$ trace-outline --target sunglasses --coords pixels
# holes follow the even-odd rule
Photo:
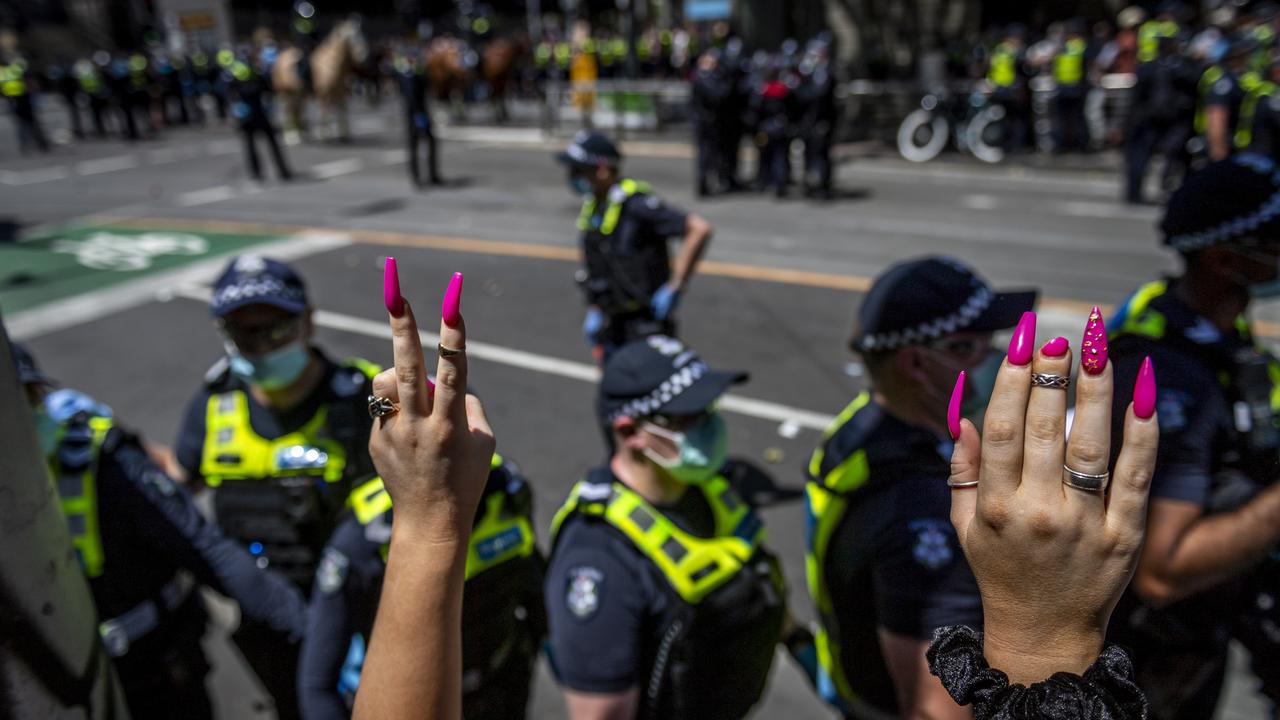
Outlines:
[[[297,338],[301,333],[303,326],[303,316],[291,316],[267,325],[255,327],[246,327],[229,323],[224,320],[219,321],[218,327],[222,334],[242,353],[249,355],[263,354],[279,348]]]

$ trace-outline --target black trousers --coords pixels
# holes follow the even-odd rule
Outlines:
[[[89,100],[89,112],[93,125],[95,135],[99,138],[106,138],[106,131],[105,114],[109,108],[109,102],[104,98],[90,95]]]
[[[442,181],[438,168],[436,139],[429,125],[425,128],[421,128],[409,118],[407,132],[408,155],[410,178],[416,185],[421,186],[431,183],[436,185]],[[419,147],[425,144],[426,152],[426,162],[427,176],[423,178]]]
[[[254,179],[261,180],[263,176],[261,164],[256,147],[255,137],[261,135],[265,140],[268,146],[278,174],[281,179],[288,179],[292,177],[277,138],[275,129],[266,120],[243,122],[240,129],[250,173]]]
[[[1054,148],[1056,152],[1083,151],[1088,148],[1088,128],[1085,116],[1085,97],[1082,91],[1061,92],[1053,99],[1053,116]]]
[[[10,98],[10,105],[17,129],[20,152],[26,153],[32,145],[41,152],[48,152],[50,148],[48,141],[38,121],[33,103],[29,95]]]
[[[207,623],[199,596],[194,596],[179,612],[179,616],[140,641],[123,656],[112,660],[131,714],[135,720],[165,719],[175,717],[208,720],[214,716],[205,680],[210,668],[200,643]]]
[[[804,141],[805,159],[805,175],[806,183],[813,182],[813,188],[824,193],[830,193],[832,186],[831,136],[829,132],[815,132],[806,134]]]
[[[1144,119],[1133,123],[1126,140],[1126,199],[1132,202],[1141,202],[1143,184],[1150,161],[1158,153],[1166,158],[1166,175],[1181,170],[1190,162],[1186,149],[1186,141],[1190,138],[1192,130],[1188,124],[1156,119]]]
[[[297,677],[300,646],[289,642],[287,638],[264,624],[242,617],[240,626],[232,636],[237,647],[273,699],[279,720],[291,720],[300,717],[297,696]]]
[[[713,176],[723,185],[723,164],[720,157],[722,144],[716,134],[708,128],[699,127],[695,131],[695,136],[697,147],[697,154],[695,163],[696,187],[700,193],[705,194],[711,189],[710,181]]]

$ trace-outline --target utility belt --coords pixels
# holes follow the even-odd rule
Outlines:
[[[226,482],[216,489],[214,500],[215,513],[224,532],[247,547],[261,567],[269,566],[292,581],[305,592],[309,591],[321,551],[332,529],[331,514],[316,487],[323,485],[323,480],[305,476],[293,477],[288,476],[263,480]]]
[[[196,585],[192,576],[185,571],[179,571],[153,598],[142,602],[125,612],[99,624],[99,633],[108,655],[113,658],[123,657],[131,646],[156,630],[169,615],[183,605],[190,597]]]

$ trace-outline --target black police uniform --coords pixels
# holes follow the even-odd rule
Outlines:
[[[808,467],[808,564],[818,571],[810,577],[811,590],[816,589],[822,631],[817,640],[820,671],[819,691],[829,703],[856,718],[862,705],[890,715],[901,711],[877,633],[881,629],[899,635],[928,641],[937,628],[959,624],[982,628],[981,598],[950,521],[949,460],[952,446],[925,429],[906,424],[890,415],[864,392],[841,414]]]
[[[263,175],[254,137],[261,135],[267,144],[280,179],[289,180],[292,174],[285,159],[277,137],[277,131],[272,123],[266,106],[267,96],[270,91],[268,80],[241,61],[235,61],[224,73],[224,81],[227,86],[233,114],[238,121],[251,176],[260,181]]]
[[[396,62],[396,71],[404,106],[410,177],[417,186],[442,183],[438,168],[436,139],[433,130],[433,125],[428,103],[429,82],[421,63],[414,64],[399,58]],[[427,176],[424,177],[420,166],[419,147],[425,143],[427,162]]]
[[[637,686],[640,690],[638,718],[742,718],[762,695],[785,612],[785,591],[776,559],[758,543],[740,571],[694,605],[687,601],[674,581],[653,559],[657,552],[678,563],[692,538],[756,537],[762,530],[756,515],[731,488],[718,495],[693,485],[674,504],[661,506],[646,504],[623,486],[606,466],[593,470],[558,516],[545,587],[552,664],[560,684],[584,693],[617,693]],[[636,538],[657,525],[668,539],[655,548],[644,548]],[[631,504],[625,520],[607,520],[608,508],[620,499]],[[720,516],[727,507],[743,515],[737,527],[726,527]],[[687,535],[683,541],[669,536],[672,526]]]
[[[1198,76],[1194,65],[1179,54],[1167,52],[1154,61],[1140,65],[1138,69],[1126,146],[1127,187],[1126,198],[1131,202],[1141,202],[1143,181],[1152,155],[1158,153],[1165,157],[1166,177],[1187,168],[1190,160],[1187,155],[1186,144],[1193,134],[1193,122]]]
[[[585,277],[581,285],[589,305],[600,307],[608,320],[596,341],[606,348],[606,353],[630,340],[656,334],[675,335],[675,324],[672,318],[657,320],[649,304],[655,292],[671,278],[668,238],[683,237],[688,216],[684,211],[666,204],[657,196],[650,193],[647,184],[624,178],[609,191],[604,203],[597,203],[593,197],[584,203],[578,223],[585,264]]]
[[[253,558],[201,515],[186,490],[168,477],[149,459],[137,436],[113,423],[106,409],[75,391],[61,390],[50,395],[38,420],[56,431],[48,462],[98,611],[104,645],[113,662],[133,718],[213,717],[204,679],[210,669],[200,644],[208,620],[196,586],[203,583],[237,601],[245,618],[254,618],[297,643],[302,633],[305,611],[301,595],[284,578],[256,566]]]
[[[696,187],[699,195],[708,195],[711,189],[710,179],[724,180],[721,175],[725,165],[720,155],[726,146],[720,135],[726,130],[718,125],[723,112],[722,108],[728,100],[732,90],[729,80],[720,69],[706,70],[701,68],[694,74],[691,97],[697,153],[696,166]],[[718,186],[718,190],[728,189]]]
[[[835,90],[835,80],[830,71],[829,63],[822,62],[803,74],[798,92],[801,111],[799,130],[804,146],[806,192],[829,198],[832,192],[832,168],[831,152],[836,129],[837,109]]]
[[[514,465],[495,456],[473,527],[463,600],[463,716],[471,720],[524,718],[536,656],[546,633],[542,596],[544,562],[533,543],[531,489]],[[308,610],[307,629],[300,660],[299,699],[302,715],[310,720],[348,718],[366,645],[371,635],[385,570],[393,511],[380,480],[374,480],[353,492],[351,507],[324,551]]]
[[[1203,104],[1205,109],[1212,108],[1226,108],[1228,112],[1228,122],[1227,126],[1228,140],[1228,148],[1232,146],[1233,134],[1239,123],[1242,103],[1247,93],[1236,74],[1229,71],[1222,71],[1221,75],[1211,82],[1203,92]]]
[[[792,120],[797,111],[793,88],[774,74],[774,78],[761,82],[751,97],[751,115],[755,118],[757,126],[756,144],[759,150],[758,185],[763,189],[772,189],[778,197],[784,196],[791,179],[789,151],[793,128]]]
[[[366,402],[371,390],[370,369],[337,364],[312,347],[325,366],[318,389],[297,406],[281,413],[258,404],[245,381],[231,373],[224,358],[213,366],[204,386],[190,404],[175,447],[178,461],[193,480],[209,482],[209,476],[244,460],[235,444],[246,441],[243,435],[252,433],[256,440],[273,443],[272,463],[294,465],[293,451],[302,463],[281,480],[258,476],[237,480],[235,471],[214,490],[214,511],[222,530],[249,548],[261,566],[276,568],[305,592],[310,589],[321,553],[353,484],[375,474],[367,449],[371,425]],[[279,634],[257,624],[243,623],[232,638],[273,695],[282,717],[294,714],[297,652],[282,645]],[[313,450],[321,463],[343,459],[339,478],[323,477],[332,464],[311,468],[306,464]],[[206,424],[215,412],[226,419],[222,428],[212,434]],[[208,449],[207,443],[224,440],[227,444]]]
[[[1268,83],[1256,97],[1251,97],[1251,114],[1248,120],[1248,132],[1243,138],[1237,133],[1238,146],[1243,144],[1245,150],[1268,157],[1275,161],[1280,161],[1280,91],[1276,90],[1275,86]]]
[[[1115,372],[1116,395],[1113,437],[1120,437],[1125,409],[1130,401],[1133,384],[1144,357],[1150,356],[1159,376],[1157,403],[1161,435],[1150,495],[1154,498],[1198,504],[1207,515],[1236,509],[1275,480],[1280,454],[1280,437],[1271,400],[1276,390],[1271,379],[1280,369],[1280,362],[1259,348],[1243,328],[1225,334],[1174,295],[1175,281],[1157,281],[1140,288],[1118,311],[1111,324],[1110,358]],[[1233,635],[1273,664],[1255,668],[1274,698],[1280,678],[1280,665],[1274,665],[1275,644],[1260,633],[1241,633],[1241,625],[1261,624],[1262,612],[1273,608],[1275,602],[1263,597],[1264,608],[1252,605],[1260,596],[1248,590],[1260,576],[1275,578],[1275,558],[1242,576],[1163,607],[1148,606],[1130,589],[1116,610],[1110,628],[1115,639],[1131,650],[1139,684],[1147,695],[1153,720],[1205,718],[1212,716],[1223,685],[1229,641]]]

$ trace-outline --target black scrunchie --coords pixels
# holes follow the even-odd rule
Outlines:
[[[1005,673],[989,667],[983,653],[981,633],[964,626],[938,628],[926,656],[931,673],[938,677],[951,696],[961,705],[973,704],[975,720],[1131,720],[1147,718],[1147,703],[1144,695],[1133,681],[1133,666],[1127,654],[1117,646],[1108,646],[1082,676],[1061,672],[1031,686],[1011,685]]]

